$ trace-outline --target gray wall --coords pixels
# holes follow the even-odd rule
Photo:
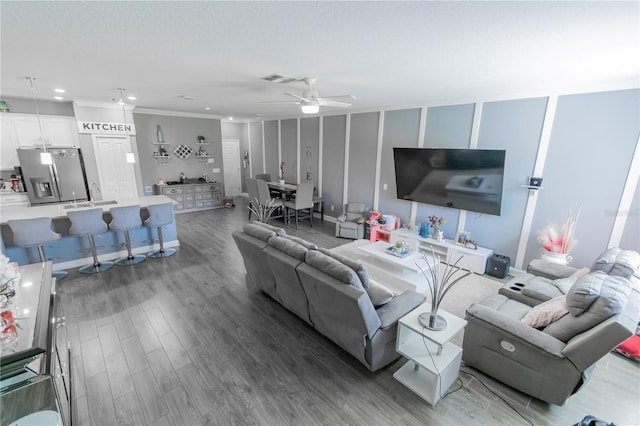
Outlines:
[[[300,181],[313,181],[314,187],[319,188],[319,127],[319,117],[307,117],[300,120],[300,148],[301,152],[300,159],[300,170],[301,174]]]
[[[38,112],[43,115],[75,116],[72,102],[68,101],[54,101],[38,98],[37,100],[38,108]],[[35,114],[36,110],[33,98],[4,97],[1,99],[6,102],[11,112],[14,113]]]
[[[161,177],[165,182],[178,180],[181,172],[189,178],[201,177],[204,173],[208,174],[209,180],[223,182],[223,169],[221,139],[221,123],[219,119],[210,119],[182,117],[159,115],[134,113],[134,121],[136,126],[140,168],[142,175],[143,186],[153,186]],[[170,156],[166,165],[153,157],[153,153],[159,150],[159,145],[153,145],[157,140],[157,125],[161,126],[165,142],[169,144],[164,146]],[[209,145],[205,145],[208,155],[214,159],[213,165],[195,157],[198,148],[196,144],[198,135],[204,136]],[[193,153],[187,158],[179,158],[172,153],[178,145],[187,145],[193,149]],[[221,173],[214,173],[213,168],[219,168]]]
[[[346,120],[346,115],[331,116],[324,117],[323,124],[323,160],[322,164],[323,172],[323,195],[325,202],[325,215],[336,217],[343,213],[343,195],[344,173]],[[333,205],[334,211],[330,210]]]
[[[380,171],[379,200],[378,209],[385,214],[393,213],[400,218],[402,224],[406,224],[409,220],[411,208],[411,202],[397,199],[393,147],[418,147],[421,109],[410,109],[408,110],[385,111],[384,120],[383,140]],[[383,189],[386,183],[387,189]]]
[[[254,177],[258,174],[263,173],[263,156],[262,133],[262,122],[253,122],[249,123],[250,131],[250,144],[251,160],[250,164],[252,176]]]
[[[285,182],[296,184],[298,183],[297,167],[298,165],[297,132],[297,119],[291,119],[281,121],[281,161],[285,162],[284,175]]]
[[[375,182],[376,171],[375,167],[377,154],[379,112],[372,113],[352,114],[350,126],[349,156],[347,198],[347,202],[359,202],[366,203],[371,208],[373,203],[375,186],[371,184]]]
[[[609,239],[640,131],[640,89],[564,96],[559,97],[544,170],[543,190],[539,192],[532,231],[540,229],[550,222],[564,223],[570,209],[575,213],[581,205],[582,210],[576,229],[577,246],[571,253],[574,265],[589,266],[596,256],[607,248]],[[539,257],[540,247],[533,234],[528,241],[525,263],[534,258]],[[637,244],[626,248],[640,250]]]
[[[278,138],[278,121],[268,121],[264,123],[265,145],[265,156],[266,166],[265,173],[271,174],[272,179],[277,180],[280,173],[279,167]]]

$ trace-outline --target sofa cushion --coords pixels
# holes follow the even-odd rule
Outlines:
[[[320,270],[341,282],[348,284],[360,289],[364,289],[355,271],[344,264],[327,255],[315,250],[310,250],[306,252],[305,263],[315,268]]]
[[[588,309],[600,294],[602,282],[606,274],[603,272],[593,272],[576,281],[569,290],[566,295],[566,300],[570,313],[575,316],[578,316]]]
[[[531,278],[522,289],[522,294],[524,295],[540,301],[546,301],[559,296],[563,294],[558,288],[550,284],[550,280],[546,278],[534,276],[536,277]]]
[[[596,259],[591,268],[591,271],[601,271],[607,274],[617,276],[628,277],[637,273],[640,268],[640,255],[638,252],[630,250],[624,250],[614,247],[605,251]]]
[[[377,308],[384,305],[392,300],[396,295],[389,289],[383,285],[375,281],[369,281],[369,286],[365,289],[369,296],[373,306]]]
[[[323,248],[318,249],[323,253],[341,262],[355,271],[359,278],[362,284],[365,289],[369,287],[369,279],[368,274],[366,269],[361,262],[355,261],[346,257],[342,255]]]
[[[566,295],[569,290],[578,279],[584,276],[589,272],[589,268],[583,268],[578,270],[568,277],[559,279],[555,279],[552,284],[559,289],[562,294]]]
[[[284,237],[275,236],[268,240],[268,244],[269,246],[277,249],[298,260],[303,261],[308,250],[307,248],[300,244]]]
[[[260,226],[253,224],[245,224],[243,227],[243,231],[247,234],[251,236],[259,239],[266,242],[271,238],[277,235],[276,232],[272,231]]]
[[[272,225],[255,220],[250,223],[259,226],[271,231],[275,232],[278,236],[282,236],[286,235],[286,231],[282,228],[273,226]]]
[[[306,248],[308,250],[316,250],[318,249],[317,245],[309,242],[305,240],[294,236],[288,235],[283,235],[282,237],[299,244]]]
[[[537,328],[545,327],[552,322],[557,320],[563,316],[569,313],[569,312],[566,302],[566,297],[563,295],[544,302],[531,309],[521,320],[524,323],[532,327]]]

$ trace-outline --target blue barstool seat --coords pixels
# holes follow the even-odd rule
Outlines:
[[[170,224],[174,222],[174,210],[173,203],[165,203],[163,204],[147,206],[150,216],[143,224],[150,229],[157,228],[158,236],[158,240],[160,245],[160,249],[147,254],[147,257],[154,258],[158,258],[167,257],[175,254],[176,250],[173,248],[164,248],[162,230],[162,226]]]
[[[40,261],[44,262],[48,260],[45,255],[44,246],[55,242],[60,238],[60,234],[53,232],[51,228],[52,222],[51,217],[43,217],[39,218],[11,220],[6,221],[13,233],[13,240],[15,245],[20,247],[27,248],[37,247]],[[58,280],[64,279],[67,275],[67,271],[54,271],[52,276]]]
[[[147,258],[143,255],[133,255],[131,245],[130,236],[129,232],[133,230],[141,228],[142,222],[140,215],[140,205],[131,205],[133,206],[113,207],[110,210],[112,220],[109,225],[109,229],[113,231],[123,231],[125,235],[125,243],[128,253],[127,257],[116,260],[115,263],[120,266],[124,266],[133,265],[142,262]]]
[[[103,219],[103,210],[100,208],[94,208],[94,209],[71,211],[66,214],[71,222],[70,234],[80,237],[87,236],[89,240],[91,252],[93,257],[93,264],[81,267],[78,272],[89,274],[106,271],[114,266],[114,263],[106,261],[102,262],[98,260],[94,239],[94,235],[103,233],[108,230],[108,226]]]

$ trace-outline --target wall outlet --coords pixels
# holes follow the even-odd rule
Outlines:
[[[335,208],[335,206],[333,205],[331,205],[330,208],[331,211],[333,212]]]
[[[221,171],[221,169],[219,168],[213,168],[212,171],[212,173],[220,173]]]
[[[150,186],[145,186],[145,193],[151,193],[152,191],[152,187]]]
[[[383,184],[383,190],[385,190],[385,192],[388,188],[387,184],[385,184],[387,183]]]

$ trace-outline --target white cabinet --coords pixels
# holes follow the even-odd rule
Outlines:
[[[4,114],[0,116],[1,137],[0,150],[0,169],[5,170],[13,170],[14,167],[19,165],[17,150],[19,146],[17,139],[13,120],[7,115]]]
[[[42,135],[37,116],[30,114],[3,114],[3,145],[5,136],[4,126],[6,121],[12,123],[7,126],[7,131],[12,133],[13,138],[19,147],[35,147],[42,146],[42,142],[43,136],[47,146],[64,147],[78,147],[79,143],[79,139],[75,117],[63,116],[53,116],[41,115],[40,119],[42,127]]]
[[[29,207],[29,201],[27,193],[6,192],[2,192],[0,195],[0,206],[5,207]]]
[[[449,258],[453,264],[461,255],[462,257],[457,266],[478,274],[484,274],[486,270],[486,266],[488,259],[492,256],[493,251],[489,249],[480,247],[476,249],[471,249],[455,244],[452,240],[437,241],[436,239],[420,237],[418,234],[403,229],[399,229],[391,232],[390,243],[394,244],[398,241],[406,241],[410,249],[430,254],[432,249],[434,253],[441,261],[446,263]]]

